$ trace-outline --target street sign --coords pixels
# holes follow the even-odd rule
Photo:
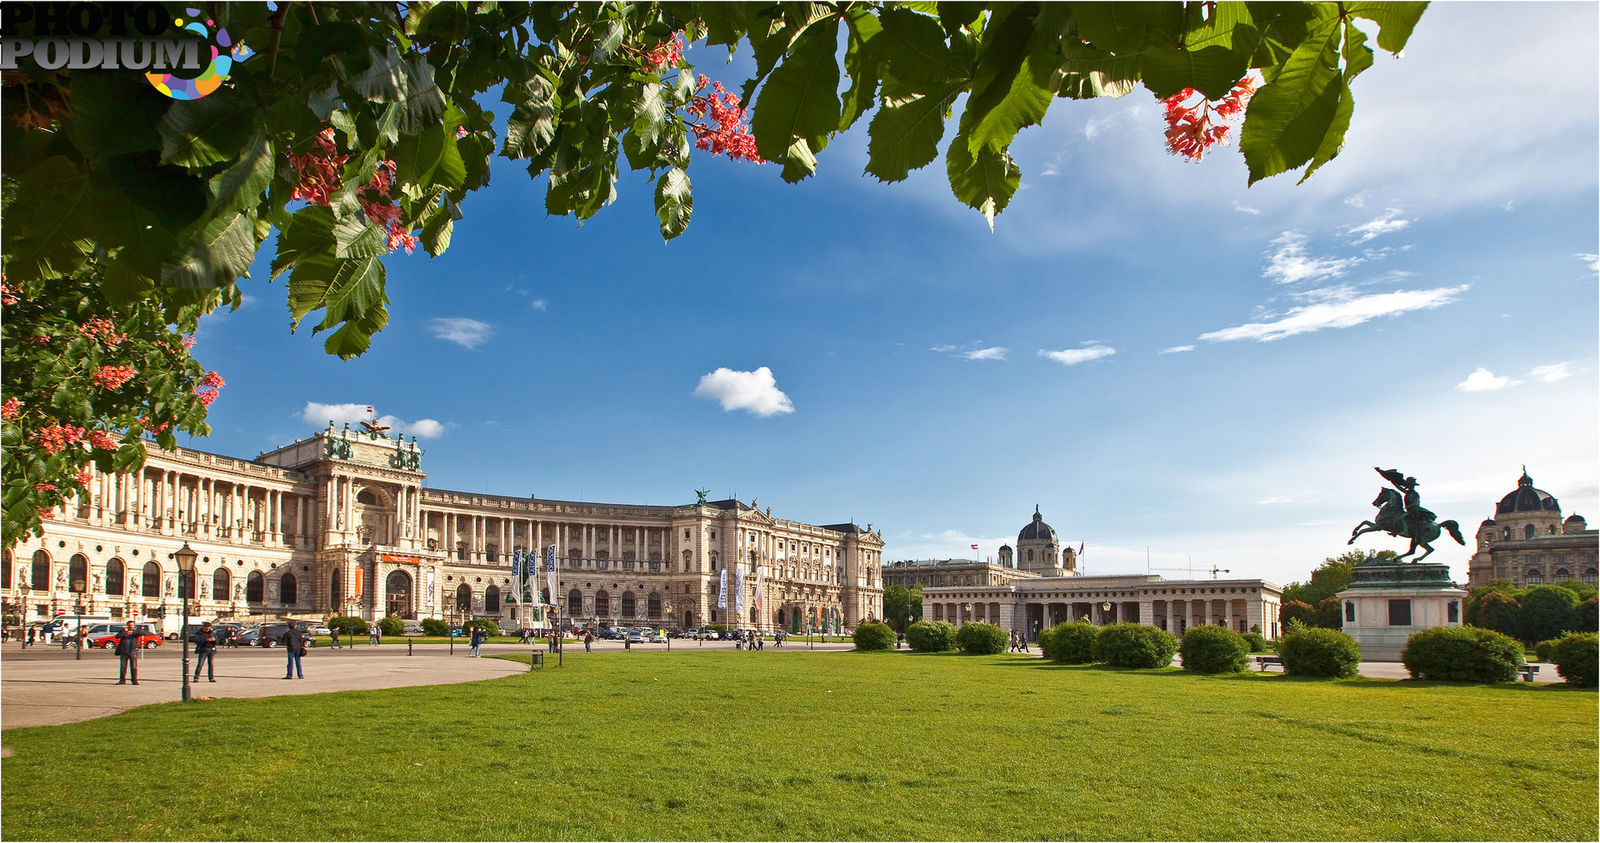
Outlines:
[[[66,615],[65,609],[57,609],[55,613],[58,617]]]

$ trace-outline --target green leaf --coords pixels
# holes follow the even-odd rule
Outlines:
[[[1141,58],[1144,84],[1159,98],[1168,97],[1184,88],[1193,88],[1211,100],[1221,99],[1249,69],[1249,53],[1237,53],[1220,46],[1210,46],[1198,50],[1155,48],[1146,50]]]
[[[1136,3],[1116,2],[1086,2],[1071,4],[1080,35],[1097,49],[1108,53],[1125,54],[1142,52],[1151,45],[1178,47],[1184,27],[1184,4],[1165,2]]]
[[[663,239],[671,240],[683,233],[689,224],[693,209],[693,200],[690,179],[682,168],[672,167],[658,180],[655,195],[655,204]]]
[[[16,187],[16,198],[6,210],[3,237],[6,274],[19,281],[73,274],[83,262],[95,217],[87,208],[91,180],[68,157],[56,156],[46,160],[22,175]]]
[[[160,94],[137,73],[84,73],[74,75],[71,88],[72,117],[67,124],[76,145],[90,158],[103,158],[130,152],[160,149],[163,141],[156,127],[174,101]]]
[[[280,234],[277,241],[277,253],[271,265],[271,276],[275,278],[302,258],[312,254],[324,254],[331,260],[336,245],[333,234],[334,218],[332,211],[326,206],[308,205],[295,213],[288,224]]]
[[[1368,3],[1352,3],[1343,7],[1347,16],[1364,18],[1377,22],[1380,28],[1377,40],[1379,46],[1392,54],[1398,54],[1405,46],[1416,24],[1427,7],[1426,2],[1372,2]]]
[[[437,257],[445,252],[449,247],[453,233],[453,227],[454,221],[446,209],[442,209],[429,217],[422,229],[421,240],[424,247],[430,256]]]
[[[264,126],[258,126],[255,135],[245,146],[240,159],[209,182],[213,196],[212,209],[217,213],[253,208],[257,205],[268,188],[274,175],[276,161],[273,148],[266,138]]]
[[[997,151],[1005,150],[1020,129],[1041,122],[1054,94],[1053,74],[1057,63],[1052,51],[1033,59],[1029,54],[1038,7],[1034,4],[1020,4],[998,21],[992,18],[985,34],[979,62],[974,74],[973,91],[961,118],[962,130],[973,153],[985,148]]]
[[[1348,85],[1342,83],[1336,86],[1339,92],[1339,97],[1333,121],[1321,144],[1309,163],[1306,170],[1297,184],[1303,183],[1324,164],[1336,157],[1342,149],[1344,140],[1353,112],[1353,94]]]
[[[235,160],[254,134],[258,118],[254,109],[240,97],[225,88],[201,99],[175,101],[157,126],[162,139],[160,163],[196,168]]]
[[[508,86],[504,97],[520,99],[507,122],[507,132],[501,153],[510,158],[531,158],[542,154],[555,137],[560,104],[555,99],[554,87],[541,76],[535,76],[513,91],[513,86]]]
[[[791,183],[812,175],[815,169],[814,152],[826,146],[827,136],[837,128],[842,106],[836,92],[839,80],[839,69],[834,57],[836,28],[813,26],[800,40],[794,53],[775,70],[762,88],[751,123],[759,154],[765,159],[785,164],[783,178]]]
[[[192,288],[219,287],[234,283],[247,272],[256,252],[255,217],[253,211],[242,211],[211,219],[190,237],[175,260],[162,267],[162,283],[169,286]]]
[[[1359,74],[1372,66],[1374,59],[1373,51],[1366,45],[1366,33],[1347,20],[1344,25],[1344,43],[1342,54],[1345,63],[1344,80],[1346,86]]]
[[[1249,183],[1299,167],[1332,144],[1335,149],[1343,134],[1336,125],[1343,88],[1339,67],[1340,28],[1337,18],[1329,17],[1294,50],[1274,81],[1265,85],[1254,95],[1247,109],[1240,140],[1240,148],[1245,157],[1250,174]]]
[[[300,260],[291,274],[288,286],[292,328],[310,311],[324,309],[324,319],[314,328],[313,334],[344,324],[349,330],[341,329],[327,341],[328,351],[345,358],[361,354],[370,343],[371,335],[383,327],[387,321],[383,265],[378,257],[339,260],[325,255],[311,255]]]
[[[992,232],[994,217],[1005,209],[1020,184],[1020,172],[1006,152],[983,148],[975,156],[966,138],[958,134],[949,147],[946,154],[948,176],[954,194],[960,201],[983,213]]]
[[[1078,99],[1105,97],[1117,98],[1132,92],[1137,86],[1140,75],[1140,63],[1138,57],[1114,56],[1081,44],[1063,42],[1061,68],[1064,75],[1057,96]]]
[[[845,74],[851,79],[851,85],[841,99],[842,108],[838,131],[844,131],[850,128],[860,116],[873,107],[879,85],[880,70],[878,53],[873,43],[881,33],[881,24],[871,12],[863,8],[851,7],[845,16],[849,34],[844,61]]]
[[[869,125],[869,159],[865,171],[884,181],[889,182],[904,180],[911,170],[919,169],[935,159],[953,103],[964,89],[962,82],[952,81],[931,92],[889,97],[890,87],[886,85],[886,99]]]
[[[874,49],[880,56],[885,72],[914,90],[923,90],[956,79],[970,79],[971,69],[951,52],[940,24],[932,18],[901,8],[890,8],[881,13],[882,32],[874,40]]]
[[[384,229],[372,224],[364,216],[341,221],[335,225],[332,232],[335,242],[334,254],[337,259],[362,258],[380,256],[388,252],[387,235]]]

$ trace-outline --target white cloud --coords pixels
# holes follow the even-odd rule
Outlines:
[[[336,428],[347,423],[353,426],[362,421],[373,420],[380,426],[390,427],[389,435],[410,434],[420,438],[437,438],[445,433],[445,425],[433,419],[422,419],[415,422],[407,422],[392,415],[384,415],[372,420],[368,413],[368,405],[352,403],[340,404],[325,404],[308,401],[300,416],[306,424],[320,429],[331,420]]]
[[[1368,191],[1361,191],[1345,198],[1344,203],[1352,207],[1363,208],[1365,207]]]
[[[1180,345],[1166,348],[1158,352],[1161,354],[1180,353],[1192,351],[1196,348],[1194,345]]]
[[[719,401],[725,411],[741,409],[762,417],[793,412],[794,407],[788,396],[777,388],[770,368],[763,366],[751,372],[736,371],[723,367],[703,376],[693,394],[697,397],[713,399]]]
[[[1235,210],[1242,213],[1259,216],[1262,212],[1256,208],[1244,205],[1235,199],[1232,203]]]
[[[1069,366],[1091,361],[1115,354],[1115,349],[1097,342],[1091,341],[1080,348],[1055,351],[1039,350],[1038,355]]]
[[[938,353],[942,353],[956,350],[958,346],[946,344],[931,346],[929,350]]]
[[[967,360],[1004,360],[1010,348],[1002,347],[989,347],[965,352],[960,355]]]
[[[535,310],[543,312],[548,310],[548,302],[544,299],[535,299],[530,302],[530,307]]]
[[[1346,233],[1356,236],[1352,243],[1358,244],[1364,243],[1382,235],[1405,229],[1410,225],[1411,220],[1398,218],[1399,209],[1389,208],[1380,216],[1360,225],[1346,227]]]
[[[1536,367],[1529,372],[1527,379],[1551,383],[1563,380],[1573,375],[1571,362],[1562,362],[1555,364]]]
[[[1511,382],[1510,378],[1505,376],[1496,376],[1485,368],[1479,367],[1454,388],[1466,392],[1495,391],[1506,388]]]
[[[1436,308],[1453,302],[1458,295],[1468,289],[1470,285],[1411,291],[1405,290],[1326,302],[1291,309],[1283,316],[1267,322],[1254,322],[1203,334],[1198,338],[1211,342],[1245,340],[1270,341],[1329,328],[1352,327],[1382,316],[1393,316],[1412,311]]]
[[[1576,256],[1585,263],[1591,272],[1600,273],[1600,254],[1582,253],[1578,253]]]
[[[491,324],[468,318],[450,317],[432,319],[428,324],[429,331],[437,338],[455,343],[471,350],[476,350],[493,336],[494,328]]]
[[[1304,235],[1288,230],[1271,243],[1279,248],[1270,254],[1267,268],[1263,272],[1263,276],[1281,284],[1291,284],[1325,278],[1342,277],[1352,267],[1362,262],[1363,258],[1332,258],[1308,256],[1305,248],[1306,239]]]

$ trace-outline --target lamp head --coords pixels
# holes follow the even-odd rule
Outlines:
[[[183,545],[179,550],[175,551],[172,555],[181,571],[186,574],[193,572],[195,564],[198,554],[185,541]]]

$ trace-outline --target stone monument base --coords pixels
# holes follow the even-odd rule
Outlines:
[[[1460,626],[1462,603],[1467,593],[1449,578],[1448,566],[1434,563],[1395,563],[1387,559],[1375,559],[1355,566],[1350,587],[1336,595],[1340,599],[1344,631],[1357,641],[1364,661],[1400,661],[1400,655],[1411,635],[1437,626]]]

